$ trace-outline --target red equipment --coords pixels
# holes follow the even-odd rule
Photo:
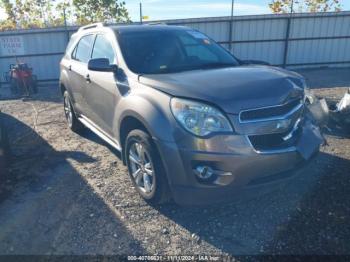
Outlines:
[[[37,85],[36,76],[32,74],[32,68],[30,68],[27,64],[23,63],[19,63],[15,64],[11,64],[8,76],[8,80],[10,83],[11,92],[14,94],[19,94],[28,96],[33,93],[37,93]]]

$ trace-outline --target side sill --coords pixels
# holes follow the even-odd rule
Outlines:
[[[89,119],[86,117],[82,115],[78,118],[81,123],[88,128],[98,136],[114,148],[121,152],[122,150],[119,144],[116,140],[112,139],[111,137],[101,130],[100,129],[100,128]]]

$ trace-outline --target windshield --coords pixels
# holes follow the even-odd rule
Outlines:
[[[130,70],[138,74],[156,74],[178,72],[191,70],[204,69],[235,66],[239,65],[237,60],[219,45],[200,32],[189,29],[187,30],[165,30],[125,31],[118,34],[118,38],[124,58]]]

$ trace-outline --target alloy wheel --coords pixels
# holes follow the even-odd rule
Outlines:
[[[64,98],[64,110],[66,118],[69,124],[69,126],[72,126],[73,116],[73,114],[69,98],[70,97],[66,96]]]
[[[154,189],[155,183],[155,179],[153,166],[151,158],[149,153],[146,149],[142,143],[134,142],[130,147],[128,154],[128,159],[129,157],[132,178],[133,178],[136,185],[141,192],[147,196],[151,195]]]

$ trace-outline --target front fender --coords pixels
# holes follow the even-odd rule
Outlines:
[[[172,115],[170,108],[170,102],[171,96],[149,87],[141,87],[134,90],[120,100],[116,109],[116,119],[118,119],[116,127],[118,129],[116,133],[118,137],[117,137],[120,142],[120,130],[122,122],[126,117],[133,117],[139,120],[147,128],[153,139],[168,142],[174,142],[174,125],[176,125],[175,120]]]

